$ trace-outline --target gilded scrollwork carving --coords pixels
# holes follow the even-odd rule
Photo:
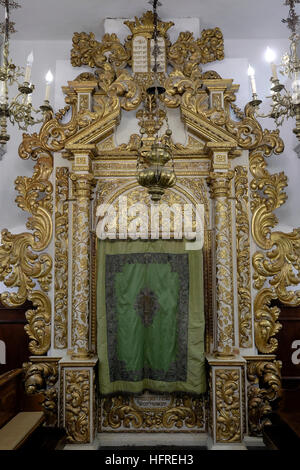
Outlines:
[[[175,43],[170,46],[168,53],[168,57],[169,61],[175,69],[181,70],[185,76],[189,77],[194,69],[198,67],[202,60],[202,52],[198,45],[197,40],[194,39],[193,33],[186,31],[188,32],[181,32],[178,37]]]
[[[236,140],[239,146],[244,149],[253,149],[257,147],[261,142],[263,137],[263,131],[260,125],[254,116],[254,112],[253,108],[250,104],[246,104],[244,111],[244,118],[238,121],[234,121],[230,118],[230,114],[227,111],[227,117],[225,123],[225,127]],[[224,101],[230,101],[235,98],[232,94],[227,92],[224,97]]]
[[[171,400],[171,404],[163,409],[142,409],[135,406],[133,400],[129,397],[119,396],[102,399],[102,418],[101,429],[107,428],[116,429],[121,428],[141,430],[159,430],[164,429],[166,430],[203,429],[205,425],[203,406],[203,400],[198,398],[193,398],[188,396],[182,397],[177,397]]]
[[[271,133],[265,130],[259,147],[250,152],[250,169],[253,179],[250,185],[252,192],[251,210],[253,214],[252,219],[252,233],[254,240],[258,247],[264,250],[270,249],[272,245],[270,238],[271,230],[277,224],[277,219],[273,211],[283,205],[287,198],[284,188],[287,186],[287,179],[283,172],[276,174],[270,174],[266,168],[267,164],[264,157],[270,156],[273,152],[277,153],[281,153],[284,149],[282,140],[280,139],[278,131]]]
[[[129,36],[123,46],[115,34],[105,34],[101,42],[97,41],[93,33],[75,33],[73,37],[73,47],[71,51],[71,62],[74,67],[88,64],[91,68],[98,67],[94,75],[99,78],[99,88],[105,90],[110,96],[114,94],[122,97],[120,101],[121,107],[127,110],[134,109],[140,104],[142,96],[137,83],[143,89],[152,82],[149,73],[139,73],[133,80],[125,69],[125,65],[131,65],[132,57],[132,37],[138,33],[150,38],[153,32],[153,12],[148,11],[140,18],[136,17],[134,21],[125,21],[133,36]],[[171,45],[167,36],[167,31],[174,23],[158,21],[158,30],[166,42],[167,50],[167,59],[175,69],[175,73],[182,73],[183,81],[187,80],[186,87],[194,86],[196,76],[201,77],[201,73],[199,69],[199,64],[224,59],[224,46],[223,35],[219,28],[203,30],[200,39],[194,39],[193,34],[189,32],[181,33],[175,43]],[[179,97],[171,97],[175,94],[173,89],[171,96],[168,92],[164,102],[171,107],[177,107],[180,101]],[[201,98],[205,98],[206,92],[202,97],[197,97],[197,103],[194,107],[201,108]],[[201,83],[197,82],[196,89],[201,88]],[[192,100],[190,96],[186,96],[186,101]],[[182,83],[178,89],[182,90]]]
[[[77,106],[77,100],[78,98],[75,92],[70,91],[69,90],[65,99],[67,106],[59,111],[54,117],[43,124],[39,134],[39,139],[43,148],[49,151],[59,151],[63,149],[67,140],[71,137],[78,131]],[[70,120],[64,123],[60,121],[68,113],[71,105],[71,115]]]
[[[31,362],[23,364],[24,374],[25,374],[24,379],[25,390],[27,394],[34,394],[44,390],[48,387],[53,387],[57,381],[58,377],[58,372],[57,363],[49,362],[46,361],[44,362],[33,363]]]
[[[109,427],[113,429],[117,429],[123,425],[126,428],[132,427],[135,428],[141,428],[143,423],[143,419],[141,413],[129,405],[130,398],[126,397],[118,396],[117,397],[107,398],[103,400],[103,421],[102,425],[105,427]]]
[[[90,374],[89,370],[66,370],[65,373],[66,386],[65,393],[65,425],[68,436],[68,441],[71,442],[84,443],[89,442],[90,436],[90,387]]]
[[[240,442],[242,430],[241,431],[240,384],[240,377],[238,369],[231,369],[225,370],[217,369],[215,373],[215,388],[216,410],[216,436],[217,442]]]
[[[212,124],[216,124],[222,126],[226,124],[228,120],[228,111],[221,106],[221,100],[218,101],[219,105],[210,106],[209,92],[203,87],[203,76],[198,68],[194,67],[189,77],[184,74],[181,70],[176,69],[169,74],[164,83],[166,90],[163,99],[166,106],[170,108],[174,108],[181,106],[182,111],[184,109],[188,110],[190,116],[192,112],[194,122],[196,123],[204,120],[209,119]]]
[[[40,134],[35,133],[29,134],[23,133],[23,139],[19,147],[19,156],[25,160],[30,158],[34,161],[43,156],[44,156],[50,160],[51,158],[51,154],[50,149],[45,148],[42,143]]]
[[[300,302],[300,291],[287,290],[288,286],[297,286],[300,282],[300,229],[294,229],[291,233],[276,232],[272,232],[270,236],[270,241],[273,249],[265,253],[257,252],[253,258],[253,265],[255,269],[255,287],[260,288],[263,286],[266,279],[271,277],[270,284],[274,289],[279,300],[284,303],[291,305],[298,305]]]
[[[237,264],[237,284],[239,324],[239,341],[240,347],[248,348],[252,346],[252,326],[251,293],[250,251],[250,243],[249,239],[250,233],[248,198],[248,172],[246,167],[240,166],[235,167],[235,177],[234,181],[235,187],[235,197],[236,201],[235,205],[236,217],[236,242]]]
[[[252,152],[250,159],[250,168],[254,177],[251,183],[251,187],[253,191],[253,198],[251,206],[253,214],[252,225],[252,229],[253,237],[258,247],[264,250],[269,250],[266,252],[257,252],[253,258],[253,265],[255,269],[254,281],[257,289],[262,288],[266,279],[271,277],[270,283],[281,302],[297,305],[300,301],[300,291],[287,290],[288,286],[299,284],[300,280],[299,265],[300,257],[300,229],[295,229],[289,233],[285,233],[271,230],[277,223],[277,219],[274,213],[275,209],[279,208],[288,199],[284,190],[287,184],[287,179],[283,172],[276,174],[270,174],[266,168],[266,163],[263,158],[264,152],[263,148]],[[277,141],[272,140],[264,145],[272,144],[273,148]],[[279,149],[283,149],[283,144]]]
[[[196,115],[200,115],[210,117],[215,114],[215,110],[209,108],[209,97],[207,92],[202,88],[202,76],[200,71],[198,68],[194,68],[189,77],[182,71],[177,69],[171,72],[166,79],[164,85],[166,89],[166,92],[164,96],[164,102],[167,107],[175,108],[181,105],[188,109]],[[224,118],[225,114],[223,110],[219,110]],[[223,118],[223,124],[225,121]]]
[[[116,34],[105,34],[100,42],[97,41],[93,32],[88,34],[83,32],[81,33],[74,33],[73,38],[73,47],[71,51],[71,63],[74,68],[83,65],[87,65],[92,68],[97,67],[101,68],[104,63],[108,62],[113,65],[115,69],[122,69],[127,65],[131,57],[129,46],[124,47],[120,42]]]
[[[254,325],[256,346],[261,353],[270,354],[277,350],[278,342],[274,337],[281,328],[281,324],[277,321],[281,310],[277,307],[270,307],[271,300],[278,298],[276,294],[272,289],[264,288],[257,293],[254,303],[255,320]]]
[[[115,80],[111,83],[107,90],[108,95],[111,96],[115,95],[120,97],[120,105],[123,110],[129,111],[137,108],[140,104],[142,100],[142,95],[140,87],[129,73],[128,71],[122,70],[117,76]]]
[[[174,68],[182,70],[187,77],[191,76],[191,72],[197,68],[200,63],[204,64],[212,61],[224,59],[224,44],[222,32],[219,28],[203,30],[199,39],[194,39],[192,32],[181,32],[176,42],[171,45],[168,52],[168,58],[170,62],[174,67]]]
[[[201,51],[201,63],[206,64],[206,63],[224,59],[224,44],[223,35],[220,29],[217,27],[213,29],[202,30],[201,37],[197,40],[197,44]]]
[[[31,363],[33,362],[25,363],[23,364],[25,392],[29,395],[40,393],[42,393],[43,397],[42,404],[46,412],[47,420],[54,424],[57,422],[57,413],[58,395],[56,386],[58,378],[58,367],[57,362],[48,362],[45,359],[45,362]]]
[[[252,224],[251,228],[253,240],[262,251],[258,251],[253,255],[252,262],[254,270],[254,287],[259,290],[254,301],[255,319],[255,339],[258,350],[262,353],[273,353],[277,347],[277,340],[273,337],[280,330],[280,325],[277,321],[280,312],[278,308],[270,306],[271,300],[278,298],[281,302],[297,306],[300,302],[300,292],[289,288],[291,286],[296,286],[300,281],[299,263],[300,247],[300,229],[296,229],[289,233],[272,230],[278,222],[274,211],[282,205],[288,199],[284,190],[287,184],[287,179],[283,172],[272,174],[268,172],[265,158],[273,153],[281,153],[284,147],[278,131],[271,132],[267,130],[263,134],[259,146],[250,152],[250,169],[253,179],[250,185],[252,192],[251,208],[252,212]],[[268,279],[270,285],[264,286]]]
[[[51,303],[47,293],[49,291],[52,279],[52,257],[44,251],[50,244],[53,229],[52,214],[53,207],[52,200],[53,187],[50,180],[53,169],[53,158],[51,152],[42,144],[41,134],[24,135],[19,150],[20,157],[24,159],[30,158],[36,161],[32,177],[17,177],[15,183],[18,194],[16,202],[21,209],[31,214],[25,226],[32,232],[25,232],[18,234],[13,234],[6,229],[2,230],[2,244],[0,248],[0,280],[9,288],[16,288],[15,292],[2,292],[1,297],[2,303],[9,307],[22,305],[27,299],[32,301],[34,308],[27,311],[26,316],[28,324],[24,327],[30,338],[29,347],[30,352],[35,355],[41,355],[46,353],[50,347],[51,325]]]
[[[14,235],[5,228],[2,232],[2,244],[0,248],[0,279],[8,288],[17,287],[17,292],[5,292],[1,294],[1,301],[8,306],[15,306],[23,304],[35,285],[34,279],[38,281],[41,289],[46,293],[49,289],[52,277],[51,271],[52,265],[52,260],[50,255],[46,253],[36,254],[46,249],[50,242],[52,235],[52,185],[49,180],[52,170],[52,157],[48,154],[38,158],[32,177],[18,177],[15,182],[19,195],[16,199],[18,206],[31,214],[27,223],[27,228],[33,231],[33,233],[26,232]]]
[[[41,291],[35,290],[29,292],[27,298],[32,302],[35,309],[27,310],[25,315],[28,322],[24,328],[30,338],[29,349],[33,355],[42,355],[46,353],[50,347],[51,341],[51,303],[49,297]]]
[[[67,348],[68,307],[68,226],[69,204],[68,200],[69,190],[69,169],[66,167],[58,167],[56,170],[56,185],[55,230],[55,265],[54,296],[54,347],[58,349]]]
[[[257,360],[249,361],[247,365],[248,391],[248,420],[249,430],[251,435],[258,436],[262,434],[263,426],[272,424],[269,418],[269,415],[272,410],[271,402],[275,400],[280,396],[281,384],[281,376],[280,372],[281,368],[281,362],[274,360],[261,360]]]

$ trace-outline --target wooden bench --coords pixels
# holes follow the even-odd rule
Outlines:
[[[290,380],[284,379],[282,385],[282,395],[278,405],[278,408],[271,416],[272,425],[264,427],[263,435],[266,446],[270,449],[277,450],[294,450],[299,448],[300,444],[300,406],[299,402],[300,390],[300,385],[299,380],[291,379]]]
[[[35,411],[31,412],[20,412],[9,421],[0,430],[0,450],[12,450],[19,449],[25,442],[34,432],[37,428],[43,424],[45,418],[44,416],[44,412]]]
[[[66,442],[66,431],[62,428],[52,427],[44,425],[45,417],[41,403],[43,396],[33,395],[29,396],[25,394],[23,382],[23,372],[21,368],[6,372],[0,376],[0,450],[11,450],[15,449],[26,450],[34,450],[38,449],[45,450],[62,450]]]
[[[26,440],[34,433],[37,428],[41,426],[45,419],[43,410],[31,411],[24,410],[25,401],[25,395],[22,380],[22,369],[16,369],[0,375],[0,450],[9,450],[21,448]]]

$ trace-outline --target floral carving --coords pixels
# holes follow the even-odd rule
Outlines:
[[[66,400],[65,409],[65,424],[68,435],[68,442],[77,442],[82,443],[89,442],[90,436],[89,426],[90,420],[90,372],[87,370],[67,370],[65,373],[66,379],[65,402]]]
[[[217,369],[215,373],[216,414],[216,436],[218,442],[241,442],[241,432],[240,385],[240,381],[239,370],[231,369],[225,370],[227,369],[221,370]]]

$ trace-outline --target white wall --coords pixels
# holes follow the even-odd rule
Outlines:
[[[250,87],[247,75],[248,62],[256,69],[257,86],[260,97],[268,94],[270,70],[263,58],[264,51],[267,45],[273,47],[280,57],[288,48],[288,42],[278,40],[233,40],[225,38],[225,61],[206,65],[204,69],[213,69],[219,72],[225,78],[234,78],[234,83],[241,83],[241,90],[237,100],[238,106],[243,107],[250,98]],[[73,68],[68,64],[68,74],[64,73],[65,68],[61,65],[69,62],[71,46],[71,41],[41,41],[37,42],[23,41],[12,41],[11,48],[11,56],[16,64],[24,64],[28,53],[33,50],[35,58],[32,71],[32,80],[36,87],[33,97],[33,106],[38,107],[43,101],[45,87],[43,78],[50,67],[56,80],[52,91],[51,100],[58,108],[64,105],[63,95],[59,90],[61,84],[67,84],[67,80],[72,80],[81,72],[80,68]],[[18,155],[18,147],[22,139],[22,132],[15,127],[9,125],[10,140],[7,147],[7,152],[0,163],[0,229],[7,228],[14,232],[25,230],[26,214],[15,205],[14,200],[17,194],[14,188],[14,181],[17,175],[31,176],[32,172],[33,162],[21,160]],[[300,162],[294,149],[297,144],[297,140],[291,130],[294,126],[294,121],[291,119],[281,127],[281,135],[285,143],[285,151],[283,155],[272,157],[269,161],[269,168],[276,172],[284,171],[288,177],[289,185],[287,192],[289,200],[283,207],[277,211],[282,230],[300,226],[299,196]],[[261,120],[262,126],[270,129],[275,128],[272,120],[265,119]],[[28,133],[38,132],[39,125],[28,129]]]
[[[22,140],[22,131],[15,126],[9,123],[8,128],[8,132],[11,136],[7,146],[7,152],[0,162],[0,229],[7,228],[15,233],[24,230],[27,217],[26,213],[19,209],[14,202],[15,198],[17,194],[14,188],[14,180],[18,175],[31,176],[34,163],[30,160],[22,160],[18,155],[18,148]],[[68,59],[71,46],[71,42],[46,42],[12,41],[11,46],[11,57],[15,63],[21,66],[25,65],[27,55],[33,50],[34,56],[34,60],[31,78],[36,87],[33,94],[33,105],[35,109],[41,105],[44,98],[45,88],[45,84],[44,77],[50,67],[55,77],[56,65],[56,60],[60,58]],[[36,125],[28,128],[27,133],[38,132],[40,125]],[[16,94],[16,87],[13,92],[12,97]],[[55,93],[52,92],[51,99]]]

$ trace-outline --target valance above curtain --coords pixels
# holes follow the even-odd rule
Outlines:
[[[144,389],[156,392],[187,392],[201,395],[205,390],[204,346],[203,277],[201,250],[185,251],[185,241],[170,240],[138,241],[129,240],[123,241],[98,240],[97,273],[97,345],[99,361],[100,394],[105,395],[121,392],[132,393],[141,393]]]

